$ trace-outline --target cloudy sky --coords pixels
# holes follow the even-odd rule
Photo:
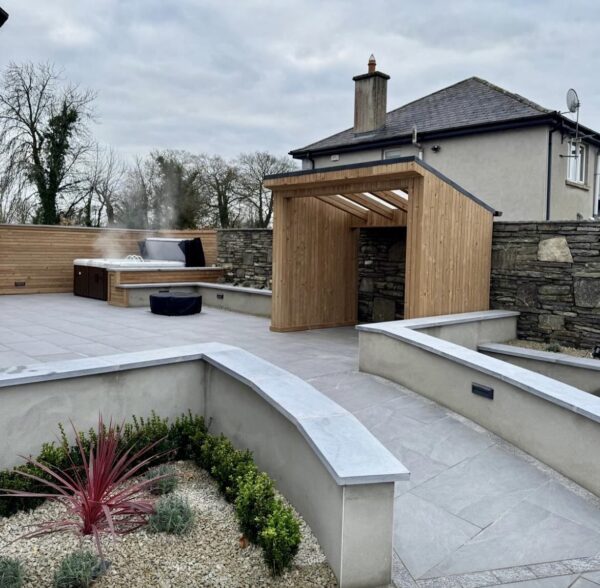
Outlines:
[[[0,68],[12,61],[52,61],[62,68],[67,79],[98,91],[96,137],[129,156],[156,148],[176,148],[234,156],[242,151],[269,150],[280,155],[352,125],[353,113],[353,75],[365,72],[369,53],[375,53],[379,69],[389,74],[388,110],[472,75],[478,75],[553,109],[564,109],[566,89],[576,87],[582,103],[581,120],[587,125],[600,130],[600,0],[425,0],[417,3],[403,0],[301,0],[0,0],[10,19],[0,31]]]

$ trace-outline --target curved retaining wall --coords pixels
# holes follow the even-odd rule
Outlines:
[[[359,326],[359,361],[361,371],[379,375],[401,384],[448,407],[480,424],[600,496],[600,468],[598,464],[597,449],[600,445],[600,398],[553,379],[414,329],[421,323],[433,328],[437,318],[432,318]],[[467,313],[453,316],[454,325],[477,332],[482,313]],[[493,391],[493,399],[473,393],[473,384],[482,385]],[[502,311],[489,311],[486,321],[500,319]],[[476,341],[474,334],[470,339]]]
[[[355,417],[299,378],[241,349],[221,344],[204,344],[0,370],[0,428],[3,432],[3,442],[0,448],[0,468],[14,465],[17,454],[37,453],[42,443],[55,437],[58,422],[72,421],[82,430],[97,424],[98,414],[120,421],[134,414],[142,416],[153,410],[162,416],[175,417],[188,409],[209,419],[212,433],[225,433],[237,446],[253,450],[257,464],[275,479],[279,488],[307,521],[318,539],[341,586],[379,586],[391,582],[394,481],[408,479],[409,473],[399,461],[373,437]]]

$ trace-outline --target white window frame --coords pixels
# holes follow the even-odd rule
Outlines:
[[[582,185],[586,185],[587,171],[587,145],[580,141],[570,140],[567,147],[568,151],[567,156],[567,181]]]

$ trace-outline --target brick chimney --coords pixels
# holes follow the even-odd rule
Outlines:
[[[386,74],[378,71],[377,72],[375,56],[371,55],[368,62],[368,73],[355,76],[353,79],[355,83],[355,98],[354,133],[363,133],[373,131],[384,126],[386,119],[387,93],[387,80],[391,77]]]

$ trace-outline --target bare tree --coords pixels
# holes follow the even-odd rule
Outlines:
[[[258,227],[268,227],[271,222],[273,211],[273,201],[271,191],[264,187],[265,178],[269,175],[289,172],[297,169],[294,161],[287,157],[278,157],[267,152],[242,153],[238,158],[239,174],[238,190],[244,203],[248,207],[250,215],[249,221],[251,225]]]
[[[85,224],[89,226],[99,226],[105,216],[107,225],[111,226],[116,224],[116,211],[123,189],[123,184],[126,170],[125,166],[114,149],[110,147],[103,147],[96,144],[90,154],[82,189],[85,196]]]
[[[199,156],[203,191],[214,212],[215,224],[221,228],[227,228],[237,226],[240,222],[242,217],[241,198],[239,192],[239,171],[235,163],[228,162],[220,156],[205,156]]]
[[[91,116],[90,106],[94,98],[93,92],[81,90],[75,86],[63,84],[60,75],[51,64],[35,65],[31,63],[20,65],[12,63],[5,69],[0,95],[0,156],[12,166],[16,173],[27,179],[35,188],[39,204],[36,221],[56,225],[62,213],[68,216],[72,213],[77,202],[82,199],[78,191],[81,180],[79,166],[89,149],[90,139],[87,125]]]

